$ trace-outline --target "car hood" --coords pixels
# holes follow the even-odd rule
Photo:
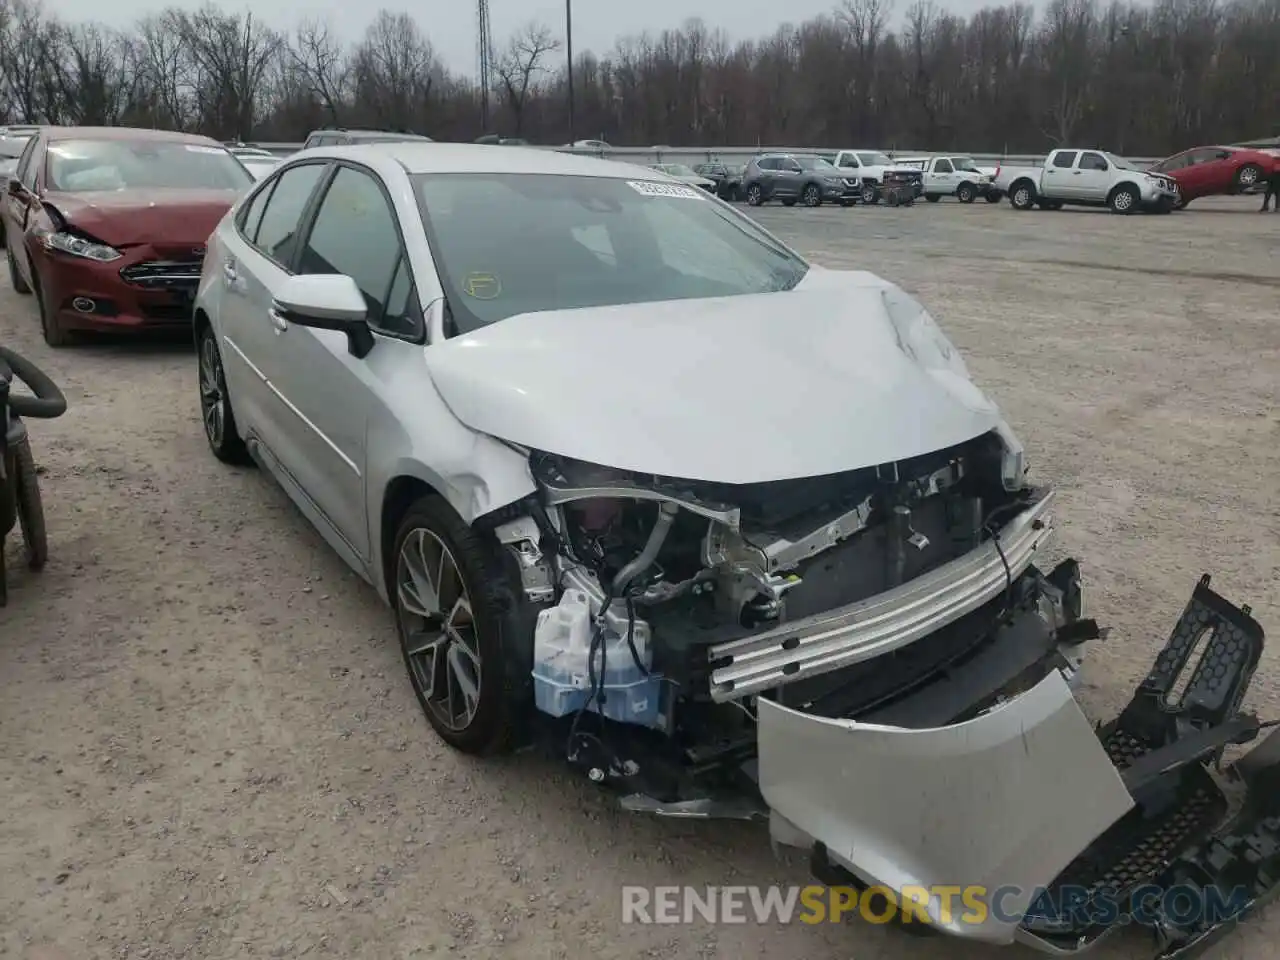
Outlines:
[[[814,266],[795,290],[729,298],[675,301],[522,314],[425,349],[425,360],[435,385],[458,419],[473,429],[524,446],[616,468],[694,480],[747,483],[823,475],[896,461],[951,446],[1004,425],[997,408],[972,383],[962,360],[925,311],[900,289],[868,273],[827,271]]]
[[[120,190],[79,193],[67,192],[48,192],[44,198],[46,205],[52,206],[69,224],[102,242],[118,248],[142,244],[202,246],[237,198],[239,193],[229,190]]]

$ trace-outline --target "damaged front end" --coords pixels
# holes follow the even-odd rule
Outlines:
[[[529,454],[538,493],[498,516],[494,529],[537,620],[530,654],[535,703],[570,762],[621,793],[626,808],[667,816],[768,818],[775,842],[807,849],[820,879],[899,890],[954,886],[993,897],[978,919],[954,915],[936,898],[926,905],[931,924],[955,935],[995,943],[1021,941],[1052,953],[1076,953],[1130,920],[1158,931],[1162,957],[1178,957],[1212,937],[1270,892],[1280,852],[1272,843],[1280,814],[1266,806],[1280,777],[1280,740],[1274,737],[1220,775],[1212,769],[1226,745],[1256,738],[1261,725],[1238,710],[1264,641],[1258,623],[1201,583],[1158,663],[1119,719],[1095,730],[1070,693],[1089,643],[1104,634],[1086,615],[1079,567],[1068,559],[1046,573],[1035,565],[1053,531],[1053,492],[1026,484],[1020,448],[1001,428],[933,454],[823,477],[732,485],[620,471],[549,454]],[[1149,903],[1152,890],[1223,883],[1239,887],[1232,909],[1193,917]],[[1141,910],[1112,909],[1142,894]]]
[[[1280,879],[1280,732],[1272,733],[1239,761],[1219,767],[1224,748],[1256,739],[1265,725],[1239,708],[1262,651],[1264,634],[1247,607],[1237,608],[1211,589],[1203,577],[1156,663],[1117,719],[1092,728],[1069,692],[1064,669],[1048,661],[950,718],[872,713],[857,720],[825,720],[762,699],[759,714],[761,792],[771,809],[774,841],[809,850],[816,875],[828,882],[926,892],[913,905],[928,923],[958,936],[995,943],[1020,942],[1056,956],[1079,953],[1129,923],[1147,927],[1156,937],[1155,957],[1165,960],[1194,956],[1276,893]],[[954,910],[944,893],[967,890],[966,911]],[[1075,633],[1095,633],[1088,621]]]

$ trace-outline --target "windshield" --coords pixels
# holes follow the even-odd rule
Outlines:
[[[972,158],[966,157],[954,157],[953,164],[957,170],[968,171],[978,171],[978,167],[976,163]]]
[[[663,170],[670,175],[677,176],[699,176],[690,166],[682,164],[667,164],[662,166]]]
[[[755,294],[792,289],[807,272],[809,266],[750,220],[696,188],[662,182],[576,176],[484,173],[418,175],[413,178],[435,261],[446,289],[455,327],[464,332],[526,312]]]
[[[1102,154],[1108,159],[1113,166],[1121,169],[1141,172],[1139,168],[1135,166],[1127,160],[1109,153]]]
[[[857,155],[863,166],[891,165],[892,162],[886,154],[875,152],[857,153]]]
[[[232,154],[223,147],[170,141],[122,140],[77,140],[54,142],[48,148],[47,183],[49,190],[76,192],[107,191],[130,189],[195,189],[240,190],[254,182],[252,177]]]

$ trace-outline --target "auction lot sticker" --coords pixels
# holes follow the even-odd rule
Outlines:
[[[627,181],[628,185],[637,192],[643,195],[653,197],[693,199],[703,199],[707,194],[703,191],[686,186],[646,181]]]

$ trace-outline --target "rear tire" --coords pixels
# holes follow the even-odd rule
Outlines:
[[[6,248],[6,255],[11,283],[15,292],[21,295],[29,295],[33,292],[30,287],[22,277],[18,269],[14,252],[12,248]]]
[[[211,325],[202,321],[197,337],[198,378],[201,417],[210,449],[218,460],[231,465],[244,465],[252,462],[246,446],[238,430],[230,401],[219,349]]]
[[[994,191],[990,191],[985,196],[986,202],[990,204],[998,204],[1003,198],[1001,193]]]
[[[1031,210],[1036,203],[1035,190],[1032,184],[1028,181],[1022,181],[1014,184],[1010,189],[1009,195],[1011,206],[1016,210],[1022,212]]]
[[[936,203],[940,201],[942,195],[936,194],[925,194],[926,201],[932,203]]]
[[[1249,189],[1257,185],[1262,178],[1263,170],[1255,164],[1246,164],[1237,171],[1235,180],[1236,188],[1241,191]]]
[[[977,188],[972,184],[966,182],[960,184],[957,189],[956,195],[958,200],[962,203],[968,204],[973,203],[977,195]]]
[[[748,205],[753,206],[760,206],[763,202],[763,196],[761,188],[758,184],[753,184],[747,189],[746,198]]]

